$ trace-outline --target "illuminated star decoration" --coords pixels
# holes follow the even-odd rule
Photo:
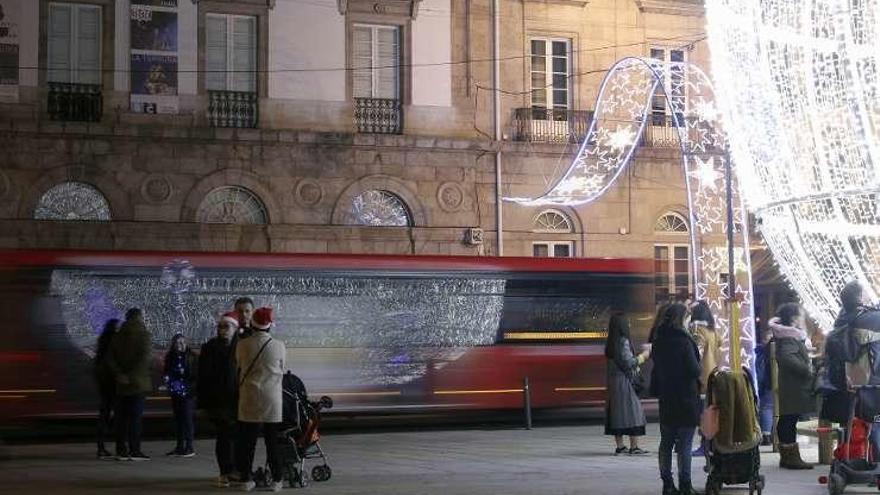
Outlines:
[[[707,189],[713,193],[718,191],[717,185],[723,178],[723,174],[715,168],[715,157],[709,157],[706,161],[696,156],[695,160],[696,164],[696,170],[692,171],[689,175],[696,178],[699,182],[700,191]]]
[[[617,129],[609,134],[609,146],[613,149],[619,151],[631,146],[635,143],[636,134],[629,125],[624,127],[618,126]]]
[[[798,294],[808,313],[826,333],[831,330],[839,308],[839,292],[850,279],[860,281],[875,304],[880,294],[880,216],[877,209],[880,190],[880,78],[876,75],[880,62],[880,3],[876,0],[773,0],[706,0],[710,49],[719,111],[728,134],[736,172],[749,211],[759,220],[761,232],[781,272]]]

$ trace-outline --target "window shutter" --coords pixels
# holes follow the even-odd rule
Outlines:
[[[355,26],[353,34],[352,61],[353,65],[353,97],[373,97],[372,90],[373,86],[372,81],[372,28],[364,26]]]
[[[75,82],[90,84],[100,84],[101,80],[100,48],[101,42],[100,38],[101,28],[101,11],[99,7],[85,6],[77,6],[76,10],[77,34],[76,46],[77,50]]]
[[[232,57],[232,66],[234,71],[232,75],[233,83],[232,90],[256,92],[256,17],[248,17],[238,16],[233,18]]]
[[[51,82],[70,82],[70,72],[71,68],[70,59],[72,14],[70,5],[50,4],[49,17],[48,50],[47,56],[48,62],[48,70],[47,79]]]
[[[227,17],[219,15],[206,15],[206,51],[205,60],[206,68],[205,87],[209,90],[227,90]]]
[[[377,87],[375,91],[375,97],[381,98],[398,99],[398,81],[399,61],[398,38],[398,29],[394,28],[379,28],[377,31],[377,58],[376,63],[377,83]]]

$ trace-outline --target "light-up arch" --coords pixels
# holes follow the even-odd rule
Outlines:
[[[645,129],[652,117],[652,98],[658,96],[667,99],[672,124],[678,135],[688,199],[689,233],[692,256],[692,270],[697,299],[705,299],[719,315],[716,319],[722,336],[724,361],[729,364],[729,316],[726,312],[728,259],[726,230],[725,167],[728,158],[726,137],[721,129],[714,103],[715,97],[711,82],[703,71],[691,64],[629,57],[618,61],[610,70],[602,82],[595,108],[594,118],[572,164],[542,195],[530,198],[504,198],[523,205],[581,205],[596,200],[610,188],[632,160],[638,148]],[[754,333],[750,267],[747,228],[735,233],[736,292],[742,295],[739,323],[743,363],[753,363]],[[744,224],[742,203],[736,193],[734,199],[734,222]]]

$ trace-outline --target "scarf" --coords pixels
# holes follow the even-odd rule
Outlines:
[[[800,341],[803,341],[808,351],[812,351],[815,350],[805,330],[797,327],[783,325],[778,317],[774,317],[769,321],[768,325],[772,334],[773,338],[793,338]]]

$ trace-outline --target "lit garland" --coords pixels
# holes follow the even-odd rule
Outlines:
[[[588,133],[567,171],[542,195],[535,198],[504,198],[523,205],[582,205],[595,200],[610,188],[633,158],[645,129],[652,117],[650,112],[652,99],[661,94],[668,103],[673,127],[677,130],[688,195],[692,267],[697,299],[705,299],[718,315],[717,321],[722,340],[723,364],[730,363],[728,299],[727,262],[727,228],[724,169],[728,158],[726,138],[719,126],[713,88],[707,76],[696,66],[685,63],[668,63],[654,59],[625,58],[615,64],[603,80]],[[741,362],[749,366],[753,363],[754,333],[747,229],[738,228],[735,232],[736,293],[741,295],[740,312]],[[745,225],[742,206],[737,193],[734,198],[734,224]]]
[[[880,213],[877,208],[880,191],[880,83],[877,76],[880,53],[880,2],[874,0],[710,0],[706,1],[712,60],[719,105],[747,205],[759,221],[761,232],[783,274],[798,293],[810,314],[827,333],[839,308],[839,291],[847,281],[860,280],[875,302],[880,291]]]

